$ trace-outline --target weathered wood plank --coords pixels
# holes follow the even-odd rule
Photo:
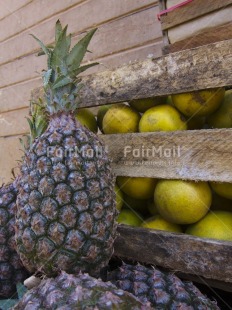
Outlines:
[[[218,27],[231,22],[232,10],[232,5],[229,6],[221,9],[210,13],[199,17],[199,18],[191,20],[181,24],[169,29],[168,32],[168,37],[171,44],[173,44],[176,42],[189,38],[191,38],[197,34],[204,31]]]
[[[26,118],[28,115],[28,107],[26,108],[12,111],[0,114],[0,137],[4,137],[16,135],[24,134],[28,132],[28,124]]]
[[[225,40],[228,40],[232,38],[232,23],[231,23],[218,27],[216,27],[212,29],[202,32],[196,34],[190,38],[189,38],[164,46],[163,51],[164,55],[165,54],[176,52],[181,50],[190,49],[196,47],[205,45]]]
[[[214,130],[179,131],[171,132],[160,132],[129,134],[105,135],[101,136],[108,147],[110,155],[113,161],[112,166],[117,176],[149,177],[167,179],[182,179],[191,180],[232,182],[232,166],[231,162],[232,154],[232,129],[216,129]]]
[[[167,14],[161,16],[161,24],[162,30],[166,30],[175,26],[186,22],[199,17],[206,14],[226,7],[231,4],[232,4],[232,0],[223,0],[225,1],[217,0],[209,0],[205,1],[199,0],[195,0],[191,2],[170,12]],[[181,2],[183,1],[178,1]]]
[[[1,0],[0,1],[0,8],[1,6],[0,15],[0,20],[7,17],[8,16],[18,10],[22,7],[33,1],[34,0],[11,0],[9,4],[9,1]],[[6,30],[5,28],[4,30]]]
[[[89,50],[93,50],[93,54],[89,53],[85,59],[85,61],[93,60],[117,53],[140,46],[142,46],[160,41],[161,41],[161,31],[154,21],[154,13],[155,15],[159,8],[155,7],[120,19],[107,24],[100,27],[90,44]],[[0,76],[4,77],[4,79],[0,79],[0,87],[5,87],[5,86],[24,81],[28,79],[35,78],[45,65],[46,64],[45,57],[35,57],[33,54],[0,66]],[[34,41],[31,37],[27,36],[21,37],[20,47],[26,45],[23,39]],[[144,28],[141,29],[141,21],[143,21]],[[51,29],[54,33],[54,24]],[[11,47],[10,51],[16,48]],[[45,28],[44,30],[45,34],[47,32]],[[11,74],[13,70],[15,74]]]
[[[137,47],[132,49],[120,52],[116,54],[106,56],[97,60],[101,63],[101,65],[91,68],[91,72],[96,72],[105,71],[106,68],[111,70],[114,68],[139,60],[146,59],[149,55],[153,57],[158,57],[162,55],[162,41],[159,42]],[[30,99],[31,91],[42,84],[41,76],[37,73],[38,78],[32,80],[28,80],[22,83],[12,85],[8,87],[0,89],[0,113],[8,111],[26,107]],[[31,60],[31,67],[33,67],[33,61],[39,59],[34,56],[34,60]],[[43,63],[45,67],[45,65],[43,59]]]
[[[82,107],[102,105],[105,104],[130,100],[133,98],[145,98],[192,91],[217,87],[232,85],[232,40],[220,42],[200,47],[171,54],[154,59],[149,59],[133,63],[126,66],[123,66],[111,71],[110,70],[87,76],[83,78],[83,84],[85,85],[80,93],[82,100]]]
[[[0,43],[22,32],[26,29],[30,28],[39,23],[45,20],[50,17],[59,13],[62,14],[62,12],[76,5],[76,6],[87,0],[80,0],[58,1],[49,1],[44,0],[40,1],[23,1],[29,4],[20,8],[20,6],[15,13],[8,16],[2,20],[0,20],[0,29],[4,29],[4,31],[0,32]],[[11,5],[7,4],[7,1],[4,1],[5,5],[10,9]],[[21,2],[17,0],[13,0],[16,1]],[[4,4],[1,6],[4,7]]]
[[[91,0],[75,7],[58,15],[63,24],[69,24],[68,30],[73,34],[74,43],[84,31],[97,26],[99,29],[95,36],[95,43],[91,43],[94,54],[88,56],[94,56],[95,52],[102,48],[105,54],[113,43],[117,48],[116,43],[123,46],[125,50],[130,41],[136,39],[136,44],[144,44],[144,38],[149,36],[149,40],[157,36],[161,37],[161,32],[160,23],[154,17],[158,12],[157,1],[148,0],[141,2],[130,0],[118,0],[116,6],[113,0],[110,6],[108,0],[101,0],[97,1]],[[56,15],[48,20],[31,27],[27,27],[24,32],[7,40],[0,45],[1,64],[17,59],[35,52],[38,48],[38,43],[28,34],[32,33],[48,44],[53,43],[54,37],[54,26],[57,19]],[[33,21],[34,14],[29,13],[25,15],[25,13],[19,19],[15,19],[15,23],[20,22],[24,17]],[[39,6],[35,12],[40,11],[46,12],[48,10],[43,10],[44,4],[37,1],[31,4]],[[95,12],[93,17],[89,12],[90,6],[92,12]],[[63,1],[57,8],[65,5]],[[6,29],[0,23],[0,29]],[[54,1],[52,7],[57,7]],[[102,31],[102,38],[98,37]],[[40,18],[40,14],[37,14],[37,19]],[[117,36],[120,31],[120,40]],[[115,52],[114,48],[109,51]],[[141,33],[134,33],[139,30]],[[139,14],[141,10],[145,12]],[[145,27],[141,29],[141,24]],[[85,16],[84,20],[81,16]],[[24,22],[20,24],[24,26]],[[102,44],[98,44],[99,40]],[[146,10],[147,5],[149,9]],[[10,29],[12,26],[8,26]]]
[[[127,226],[121,225],[118,228],[118,234],[114,246],[114,254],[122,258],[127,258],[132,260],[156,265],[176,271],[202,276],[208,279],[212,279],[232,283],[232,242],[227,242],[207,239],[203,239],[183,234],[171,233],[162,231],[139,228],[135,228]]]
[[[167,179],[178,179],[191,180],[232,182],[232,171],[231,167],[232,147],[232,129],[224,130],[205,130],[195,131],[163,132],[140,134],[102,135],[101,138],[106,144],[109,150],[109,154],[112,159],[112,166],[116,175],[139,177],[149,177]],[[0,130],[1,136],[5,136],[27,133],[28,127],[25,118],[28,112],[28,108],[18,111],[1,114]]]
[[[28,106],[29,100],[30,100],[31,90],[35,88],[40,86],[42,82],[40,75],[38,78],[14,85],[9,87],[3,88],[0,91],[0,113],[9,111],[14,110]]]
[[[232,85],[232,40],[220,42],[192,49],[193,50],[186,50],[153,59],[149,59],[137,62],[111,70],[104,71],[96,74],[85,76],[83,80],[84,87],[80,93],[82,100],[81,106],[84,107],[101,105],[105,104],[125,101],[137,98],[145,98],[192,91],[197,90]],[[38,97],[38,90],[35,90],[34,97]]]

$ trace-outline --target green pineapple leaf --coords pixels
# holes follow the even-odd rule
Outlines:
[[[78,69],[75,69],[70,72],[70,76],[74,78],[75,77],[82,72],[83,72],[89,68],[99,64],[100,63],[97,62],[89,64],[76,68]]]
[[[62,26],[59,19],[58,19],[55,26],[55,41],[57,44],[60,35],[62,31]]]
[[[49,44],[45,46],[49,49],[50,53],[54,47],[54,45],[50,44]],[[44,51],[41,49],[40,49],[37,55],[38,56],[40,56],[45,55]]]
[[[63,86],[65,86],[73,82],[73,81],[69,76],[65,76],[61,75],[63,76],[58,77],[52,86],[52,88],[53,90]]]
[[[26,292],[27,292],[27,289],[23,284],[19,283],[17,285],[17,290],[19,299],[21,299]]]
[[[20,301],[17,299],[4,299],[0,300],[0,309],[3,310],[8,310],[13,308],[11,307],[13,307]]]
[[[34,132],[34,124],[32,120],[30,118],[26,117],[28,124],[29,124],[30,132]]]
[[[38,39],[37,37],[32,34],[30,34],[39,44],[41,48],[44,53],[45,54],[49,56],[50,56],[50,52],[49,48],[46,47],[43,42]]]
[[[33,134],[34,136],[34,138],[36,138],[42,135],[46,129],[48,125],[47,121],[43,118],[38,118],[37,120],[36,118],[35,125],[35,133]]]
[[[58,66],[61,69],[65,75],[66,71],[65,57],[68,53],[69,52],[71,39],[69,35],[67,38],[66,34],[67,30],[67,25],[66,25],[60,34],[57,42],[56,43],[55,48],[54,48],[51,60],[51,65],[52,69],[56,70]]]
[[[80,66],[80,64],[82,61],[86,52],[91,39],[95,32],[96,32],[97,28],[95,28],[88,32],[72,49],[67,57],[67,64],[69,68],[69,72],[70,71],[74,70]]]
[[[43,82],[44,86],[47,86],[50,80],[52,73],[52,69],[48,69],[43,75]]]

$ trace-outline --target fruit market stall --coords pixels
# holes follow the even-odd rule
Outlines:
[[[116,135],[101,135],[102,140],[108,145],[114,171],[118,176],[145,177],[165,179],[177,179],[201,181],[209,181],[232,182],[231,156],[232,152],[232,129],[203,129],[201,130],[188,130],[169,132],[132,133]],[[134,99],[166,95],[232,85],[231,71],[232,67],[232,39],[164,56],[154,60],[150,59],[124,66],[112,71],[107,71],[92,75],[83,77],[84,86],[81,91],[82,101],[79,107],[91,107],[105,104],[129,101],[132,97]],[[231,268],[232,246],[231,242],[199,238],[187,235],[122,226],[119,226],[118,231],[119,235],[115,243],[115,255],[143,262],[150,263],[187,274],[191,277],[201,276],[210,285],[232,291],[232,279]],[[144,161],[152,160],[152,156],[144,159],[142,154],[135,158],[129,152],[125,161],[125,147],[140,148],[141,144],[145,147],[164,145],[171,147],[181,145],[183,155],[172,162],[172,165],[168,165],[168,158],[162,158],[166,162],[162,166],[156,165],[152,166],[146,165]],[[42,95],[41,89],[36,89],[33,93],[34,100]],[[138,170],[135,163],[139,161],[144,162]]]
[[[116,68],[79,77],[82,72],[98,64],[91,62],[81,66],[90,41],[97,29],[92,29],[71,48],[71,37],[58,19],[55,26],[54,46],[47,45],[34,36],[41,49],[38,55],[47,57],[47,69],[42,72],[43,87],[33,91],[28,122],[31,133],[21,141],[25,152],[19,165],[19,173],[13,182],[0,188],[1,249],[0,254],[0,297],[4,299],[0,305],[10,303],[9,298],[20,296],[18,282],[22,282],[30,275],[26,282],[28,291],[13,309],[19,310],[34,307],[42,309],[77,309],[85,307],[92,309],[110,309],[114,307],[136,309],[219,309],[219,300],[203,295],[191,281],[202,283],[207,286],[232,293],[232,171],[231,167],[232,143],[232,120],[230,112],[232,108],[231,76],[232,62],[232,39],[225,40],[173,53],[156,58],[151,57]],[[228,305],[225,298],[223,305]]]

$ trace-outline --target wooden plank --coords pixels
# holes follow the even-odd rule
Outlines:
[[[83,82],[84,86],[80,93],[82,100],[81,107],[102,105],[105,104],[125,101],[137,98],[146,98],[171,94],[188,92],[203,89],[232,85],[232,40],[228,40],[212,44],[171,54],[154,59],[148,59],[120,67],[114,70],[109,70],[83,77]]]
[[[112,159],[112,166],[116,175],[136,177],[150,177],[162,179],[182,179],[187,180],[210,181],[232,182],[231,156],[232,156],[232,129],[218,130],[214,130],[187,131],[171,132],[161,132],[141,134],[102,135],[101,138],[106,144],[109,150],[109,154]],[[26,133],[29,129],[25,119],[29,109],[27,109],[1,114],[0,130],[1,136],[10,136],[20,133]]]
[[[150,177],[162,179],[182,179],[187,180],[210,181],[232,182],[231,155],[232,157],[232,129],[218,130],[213,130],[188,131],[170,132],[163,132],[139,134],[103,135],[101,137],[106,144],[109,150],[109,154],[112,159],[112,166],[115,174],[120,176],[143,177]],[[29,130],[25,118],[29,109],[27,109],[1,114],[0,128],[1,136],[12,135],[19,133],[25,133]]]
[[[211,29],[194,35],[193,37],[182,40],[174,43],[175,44],[169,44],[163,47],[163,53],[166,54],[176,52],[182,50],[189,49],[200,46],[206,45],[212,43],[218,42],[219,41],[228,40],[232,38],[232,23],[230,23],[222,26]]]
[[[12,111],[0,114],[0,137],[4,137],[16,135],[20,134],[24,134],[28,132],[28,124],[26,118],[27,115],[28,117],[28,107],[26,108]]]
[[[209,0],[205,1],[199,0],[195,0],[191,2],[170,12],[167,14],[161,16],[161,24],[162,30],[166,30],[175,26],[186,22],[199,17],[206,14],[220,9],[225,8],[229,5],[232,4],[232,0],[223,0],[225,1],[217,0]],[[184,1],[180,1],[178,2],[182,2]]]
[[[13,136],[15,137],[0,138],[0,153],[1,165],[0,182],[0,186],[4,183],[6,184],[12,180],[12,174],[11,170],[18,167],[17,160],[20,160],[23,154],[19,141],[19,136]]]
[[[208,14],[179,25],[168,30],[168,35],[170,43],[173,44],[178,41],[193,37],[194,36],[200,32],[206,31],[215,28],[213,27],[218,27],[231,22],[232,10],[232,5],[231,5],[226,8],[215,11]]]
[[[154,17],[158,12],[157,1],[147,0],[142,2],[131,0],[121,0],[117,1],[117,6],[114,1],[110,0],[111,4],[109,6],[109,0],[99,0],[97,1],[91,0],[75,7],[69,10],[59,14],[61,22],[69,25],[69,30],[73,35],[74,42],[78,39],[80,34],[89,29],[98,26],[99,32],[103,32],[103,37],[98,39],[104,44],[92,45],[94,53],[99,48],[108,49],[108,45],[117,43],[121,45],[125,48],[130,40],[134,40],[136,35],[137,44],[145,42],[142,38],[149,35],[154,37],[159,30],[158,36],[161,37],[160,23]],[[54,26],[58,17],[56,15],[49,19],[32,27],[26,28],[24,32],[7,40],[0,45],[1,64],[6,63],[15,59],[35,52],[38,48],[37,42],[31,38],[30,33],[32,33],[48,44],[53,43],[54,37]],[[123,26],[124,37],[117,38],[117,34]],[[136,29],[137,33],[141,22],[144,26],[143,31],[140,27],[140,33],[134,34]],[[28,13],[25,17],[33,20],[34,14]],[[40,12],[43,7],[42,2],[39,2]],[[95,12],[93,17],[89,12],[90,8],[92,12]],[[62,5],[67,2],[60,2],[58,9]],[[145,12],[140,15],[139,12],[144,10]],[[37,14],[38,19],[41,14]],[[0,27],[4,28],[0,22]],[[53,5],[56,7],[56,1]],[[133,17],[134,22],[130,20]],[[138,13],[140,17],[136,17]],[[128,19],[124,19],[127,15]],[[132,15],[130,19],[129,15]],[[128,24],[124,24],[128,21]],[[151,10],[145,8],[150,8]]]
[[[26,6],[21,7],[23,8],[18,8],[15,13],[8,16],[2,20],[0,20],[0,29],[4,29],[4,31],[0,32],[0,43],[22,32],[26,29],[30,28],[39,23],[50,17],[69,9],[76,5],[76,6],[87,0],[80,0],[58,1],[45,1],[37,0],[35,1],[24,1],[30,3]],[[7,5],[7,1],[4,1],[6,6],[10,7],[11,5]]]
[[[22,59],[16,60],[14,62],[5,64],[5,65],[0,66],[0,76],[2,77],[0,80],[0,89],[3,88],[8,87],[15,84],[24,82],[28,80],[36,78],[40,76],[41,72],[45,67],[46,69],[46,58],[44,57],[36,57],[34,54],[27,57],[23,57]]]
[[[9,111],[14,110],[28,106],[28,104],[30,100],[31,94],[31,90],[35,88],[40,86],[42,82],[40,77],[38,77],[38,78],[14,85],[9,87],[3,88],[0,91],[0,113]]]
[[[159,9],[156,7],[143,11],[112,22],[102,26],[96,34],[90,44],[90,50],[94,50],[92,54],[89,53],[84,61],[93,60],[117,53],[140,46],[143,46],[148,44],[155,43],[161,40],[161,32],[160,28],[157,28],[154,19],[154,15]],[[30,55],[14,61],[0,66],[0,75],[5,78],[0,80],[0,87],[5,87],[9,85],[21,82],[36,77],[41,70],[45,67],[46,62],[45,57],[35,57],[34,55]],[[141,29],[141,22],[142,20],[145,28]],[[24,45],[24,41],[21,37],[21,45]],[[26,39],[34,41],[31,37]],[[54,30],[54,24],[51,30]],[[13,70],[14,74],[11,74]]]
[[[114,254],[122,258],[126,258],[141,262],[152,264],[174,270],[192,274],[202,276],[208,279],[212,279],[232,283],[232,242],[219,241],[211,239],[203,239],[183,234],[171,233],[162,231],[139,228],[134,228],[129,226],[119,225],[118,230],[118,234],[114,246]]]
[[[137,47],[129,50],[120,52],[116,54],[106,56],[97,60],[102,64],[92,68],[91,72],[99,72],[108,69],[112,70],[112,69],[126,64],[130,62],[139,61],[137,60],[145,59],[149,56],[150,57],[156,57],[161,56],[162,52],[162,43],[160,40],[159,42]],[[42,80],[38,73],[36,73],[38,78],[32,80],[28,80],[22,83],[17,84],[4,88],[0,89],[0,113],[21,108],[28,106],[31,94],[31,90],[37,87],[42,84]],[[33,66],[33,60],[31,60],[31,66]],[[39,59],[34,56],[35,60]],[[88,70],[87,73],[91,73]]]
[[[10,2],[5,0],[0,0],[0,8],[1,6],[0,15],[0,20],[14,13],[22,7],[28,4],[34,0],[11,0]],[[6,30],[5,28],[4,30]]]
[[[129,134],[102,135],[102,138],[108,147],[110,155],[113,161],[112,166],[116,175],[138,177],[149,177],[165,179],[177,179],[207,181],[213,181],[232,182],[232,168],[231,164],[232,150],[232,129],[216,129],[214,130],[179,131],[171,132],[161,132]]]

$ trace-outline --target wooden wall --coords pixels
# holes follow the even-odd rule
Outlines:
[[[37,36],[46,43],[52,43],[54,36],[54,28],[55,22],[59,18],[63,24],[69,24],[69,30],[73,35],[75,42],[82,33],[94,27],[99,27],[93,39],[90,48],[93,52],[86,60],[97,60],[102,64],[93,70],[97,71],[110,69],[131,61],[145,59],[148,55],[161,56],[162,35],[160,25],[156,16],[158,12],[158,2],[154,0],[68,0],[0,0],[0,121],[0,185],[9,181],[11,177],[11,169],[16,166],[22,154],[18,140],[21,135],[27,133],[28,129],[25,118],[27,114],[31,90],[41,85],[40,74],[46,63],[44,57],[36,57],[35,55],[38,50],[37,44],[29,34],[31,33]]]
[[[185,5],[184,5],[161,16],[161,26],[164,33],[166,46],[163,50],[164,54],[171,53],[182,50],[205,45],[216,42],[228,40],[232,38],[232,0],[209,0],[205,1],[199,0],[194,0]],[[182,3],[184,0],[159,0],[163,8],[169,8],[174,5]]]

